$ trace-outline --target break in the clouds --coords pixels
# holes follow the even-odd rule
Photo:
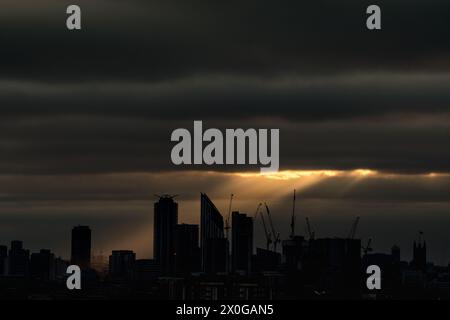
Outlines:
[[[309,217],[318,237],[346,235],[354,218],[360,215],[361,221],[357,236],[363,239],[372,238],[376,251],[388,251],[393,244],[401,245],[403,258],[409,260],[411,253],[412,242],[418,230],[423,230],[429,246],[429,256],[432,261],[447,264],[450,257],[443,249],[450,240],[446,226],[450,222],[447,214],[450,209],[449,199],[450,181],[449,175],[393,175],[362,171],[345,171],[281,172],[271,176],[261,176],[257,174],[194,172],[149,174],[145,173],[125,174],[26,176],[0,176],[0,208],[1,212],[0,243],[6,243],[15,238],[25,240],[25,245],[34,250],[44,247],[50,247],[58,254],[68,257],[70,245],[70,230],[73,225],[82,224],[90,225],[93,230],[93,247],[97,254],[101,249],[105,253],[113,249],[134,249],[140,257],[150,257],[152,245],[152,213],[153,193],[170,192],[179,193],[179,221],[186,223],[199,223],[200,208],[199,191],[206,191],[223,214],[227,211],[230,192],[235,194],[233,209],[253,215],[259,202],[266,201],[271,208],[275,226],[284,238],[288,236],[292,201],[292,188],[297,188],[297,233],[305,234],[305,217]],[[256,245],[264,248],[265,242],[261,221],[257,220],[255,224]]]

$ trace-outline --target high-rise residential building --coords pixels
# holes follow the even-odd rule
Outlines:
[[[175,236],[176,268],[176,274],[187,274],[200,271],[200,259],[199,236],[199,226],[190,224],[178,224],[177,227]]]
[[[71,264],[78,265],[82,270],[90,268],[91,252],[91,229],[87,226],[77,226],[72,229],[71,250]]]
[[[249,274],[251,270],[251,264],[253,252],[253,219],[245,214],[240,213],[236,211],[232,213],[232,254],[231,258],[232,264],[232,270],[235,272],[243,272]]]
[[[224,236],[224,223],[223,218],[219,211],[205,193],[201,193],[201,235],[200,240],[202,260],[202,271],[208,273],[226,272],[228,263],[228,241]]]
[[[162,195],[154,205],[154,239],[153,243],[154,247],[154,258],[160,266],[162,275],[168,275],[174,273],[175,269],[175,234],[178,217],[178,204],[174,201],[173,196],[167,195]]]

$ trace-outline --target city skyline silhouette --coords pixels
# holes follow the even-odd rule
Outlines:
[[[389,254],[374,252],[371,238],[365,244],[356,236],[360,217],[355,218],[346,237],[318,237],[308,221],[308,234],[303,236],[296,233],[295,224],[297,217],[295,210],[296,198],[294,194],[291,221],[291,234],[286,238],[277,234],[268,204],[260,204],[253,216],[232,209],[232,194],[228,213],[223,216],[205,193],[200,193],[200,225],[182,223],[178,219],[178,204],[175,200],[176,195],[162,194],[154,204],[154,248],[155,256],[151,259],[138,259],[132,249],[111,250],[108,263],[93,254],[92,233],[90,226],[73,226],[71,236],[71,257],[69,261],[56,256],[50,249],[42,249],[38,252],[31,252],[25,248],[22,241],[12,241],[9,250],[7,246],[0,246],[0,282],[7,283],[14,294],[35,294],[37,284],[48,286],[53,283],[59,295],[66,296],[60,286],[67,279],[66,269],[71,263],[79,266],[83,272],[83,282],[89,289],[83,293],[95,292],[110,298],[110,286],[119,281],[121,290],[132,290],[132,295],[186,300],[197,299],[275,299],[342,296],[353,299],[363,299],[367,290],[364,286],[365,268],[370,265],[381,266],[384,291],[377,292],[380,298],[402,298],[423,297],[428,292],[437,297],[446,298],[445,282],[428,277],[434,273],[444,277],[449,266],[435,266],[427,260],[427,244],[422,231],[413,243],[413,258],[409,261],[401,260],[401,248],[393,245]],[[267,239],[266,248],[254,247],[254,225],[260,216]],[[141,290],[150,284],[153,289],[144,294]]]

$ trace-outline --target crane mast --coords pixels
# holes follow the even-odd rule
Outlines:
[[[356,232],[360,217],[358,215],[354,221],[351,227],[350,231],[348,235],[348,239],[354,239]]]
[[[290,237],[292,240],[295,236],[295,213],[296,195],[296,191],[294,188],[293,204],[292,215],[291,219],[291,223],[290,228],[291,226],[291,232]]]
[[[225,221],[225,227],[226,239],[229,240],[229,235],[230,223],[231,213],[232,203],[234,195],[235,194],[231,194],[230,197],[228,212],[227,217]]]
[[[305,217],[306,221],[307,229],[309,237],[310,240],[314,240],[315,236],[315,234],[312,230],[310,223],[310,221],[308,217]]]
[[[265,203],[264,203],[268,217],[270,225],[274,239],[273,240],[273,251],[276,252],[277,250],[277,245],[280,241],[280,234],[276,232],[274,227],[270,211],[267,204]]]
[[[260,209],[261,209],[262,203],[259,203],[255,215],[255,220],[258,216],[258,213],[261,217],[266,239],[266,249],[269,250],[272,243],[272,239],[271,234],[268,229],[266,224],[264,216]]]
[[[363,253],[365,257],[370,251],[372,251],[371,242],[372,244],[372,240],[373,239],[369,238],[365,247],[363,245]]]

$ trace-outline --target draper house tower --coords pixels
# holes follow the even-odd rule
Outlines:
[[[229,250],[228,245],[228,241],[224,236],[224,224],[223,217],[213,203],[206,194],[201,193],[201,235],[200,239],[201,245],[201,263],[202,271],[206,273],[214,273],[227,272],[228,260],[228,254]]]
[[[162,275],[166,275],[173,274],[175,270],[175,235],[178,218],[178,204],[173,200],[174,196],[168,195],[162,195],[154,205],[154,239],[153,243],[154,247],[154,258],[160,266]]]

